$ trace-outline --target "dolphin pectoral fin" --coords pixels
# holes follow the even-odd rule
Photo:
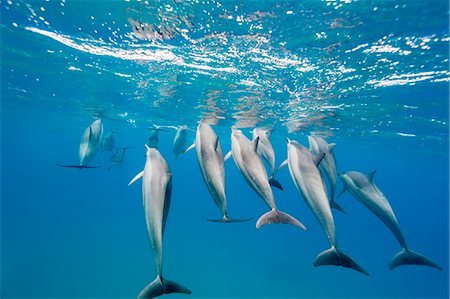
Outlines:
[[[333,245],[331,248],[324,251],[319,254],[316,258],[314,262],[314,266],[318,267],[319,266],[330,265],[341,266],[353,269],[366,275],[370,274],[362,267],[351,258],[335,248]]]
[[[275,171],[274,174],[278,172],[284,167],[288,164],[288,160],[287,159],[281,163]]]
[[[252,144],[253,149],[256,153],[257,151],[260,138],[259,136],[257,137],[251,142]]]
[[[399,266],[406,265],[422,265],[429,266],[435,268],[439,270],[442,270],[442,268],[424,256],[416,252],[403,248],[402,250],[393,257],[390,263],[389,268],[391,270]]]
[[[61,167],[70,168],[74,168],[83,169],[88,168],[86,169],[94,168],[98,168],[102,167],[100,165],[98,166],[91,166],[75,165],[69,165],[56,163],[54,164]]]
[[[313,161],[318,168],[320,164],[325,156],[325,153],[319,153],[314,157]]]
[[[335,148],[336,144],[335,143],[331,143],[329,144],[328,145],[328,149],[330,152]]]
[[[232,151],[231,150],[225,155],[224,160],[225,161],[227,161],[232,155]]]
[[[174,293],[178,293],[191,294],[191,291],[185,287],[175,282],[168,280],[162,279],[158,276],[154,281],[149,284],[142,290],[138,296],[139,299],[147,299],[154,298],[161,295],[165,294]]]
[[[142,171],[139,173],[129,182],[128,186],[129,186],[142,177],[144,173],[144,171]]]
[[[272,210],[262,215],[258,220],[256,224],[256,228],[258,229],[267,224],[279,224],[277,223],[286,224],[290,224],[301,228],[305,230],[306,230],[306,228],[303,224],[293,217],[288,214],[275,209],[272,209]]]
[[[216,153],[218,148],[219,142],[219,137],[217,137],[214,144],[214,150]]]
[[[272,176],[269,178],[269,182],[270,186],[276,187],[277,188],[283,191],[283,187],[282,187],[281,183]]]
[[[376,170],[373,170],[367,174],[368,181],[369,180],[372,184],[374,175],[376,172]]]
[[[224,223],[241,222],[245,222],[253,219],[253,217],[249,218],[241,219],[237,219],[231,218],[227,216],[222,217],[224,218],[216,219],[209,219],[207,218],[208,221],[215,222]]]
[[[192,145],[187,148],[184,152],[185,153],[186,153],[194,148],[195,148],[195,143],[192,144]]]
[[[345,210],[334,200],[331,200],[330,203],[330,207],[334,209],[343,213],[344,214],[346,214]]]

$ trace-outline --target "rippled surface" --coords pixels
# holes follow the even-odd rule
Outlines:
[[[448,68],[449,59],[448,6],[446,1],[263,1],[140,1],[136,2],[110,1],[96,3],[53,1],[29,3],[9,0],[2,2],[2,69],[6,100],[9,105],[17,105],[14,99],[20,97],[34,105],[42,101],[49,106],[54,101],[81,114],[89,113],[117,120],[124,120],[136,126],[146,126],[152,123],[195,125],[200,118],[211,118],[226,126],[251,127],[258,125],[271,125],[287,131],[319,131],[326,135],[352,136],[373,135],[401,136],[442,143],[448,139],[447,88],[450,75]],[[414,128],[409,127],[413,118]]]

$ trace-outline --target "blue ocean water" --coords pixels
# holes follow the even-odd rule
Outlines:
[[[313,267],[315,256],[329,246],[322,230],[293,183],[287,168],[277,175],[285,190],[273,189],[277,206],[306,224],[307,232],[289,225],[269,225],[257,230],[254,222],[269,209],[244,180],[231,159],[225,163],[227,200],[231,218],[255,217],[250,222],[225,224],[209,222],[205,219],[221,217],[203,182],[194,150],[174,159],[172,151],[173,132],[159,132],[159,149],[169,163],[173,176],[172,201],[163,244],[164,275],[190,288],[192,295],[166,295],[171,298],[449,298],[449,40],[449,4],[445,0],[433,1],[224,1],[28,1],[1,0],[1,298],[133,298],[156,276],[147,233],[139,183],[127,188],[128,182],[145,166],[145,144],[152,125],[187,125],[194,130],[201,119],[213,124],[225,153],[230,149],[230,127],[240,127],[249,138],[253,127],[272,127],[277,165],[287,157],[285,136],[308,146],[307,135],[317,134],[336,144],[335,153],[339,172],[354,170],[366,173],[376,168],[374,181],[391,203],[410,248],[425,255],[442,267],[443,271],[421,266],[404,266],[389,271],[389,260],[402,248],[383,223],[348,193],[337,200],[348,213],[333,212],[340,248],[370,272],[370,277],[342,267]],[[77,164],[80,135],[96,119],[101,117],[106,132],[114,129],[118,146],[131,146],[122,165],[108,170],[111,153],[100,151],[90,165],[102,165],[99,169],[74,169],[57,167],[54,163]],[[188,132],[188,144],[194,141],[194,133]]]

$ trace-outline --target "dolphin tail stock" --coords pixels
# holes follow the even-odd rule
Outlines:
[[[139,299],[145,299],[154,298],[161,295],[165,294],[174,293],[178,293],[191,294],[191,291],[185,287],[173,281],[167,280],[157,275],[156,279],[149,284],[142,290],[138,296]]]
[[[333,199],[331,200],[330,201],[330,207],[334,209],[343,213],[344,214],[346,214],[345,210]]]
[[[289,214],[285,213],[274,208],[270,211],[262,215],[258,220],[256,224],[256,228],[258,229],[267,224],[279,224],[277,223],[286,224],[290,224],[301,228],[305,230],[306,230],[306,227],[300,222]]]
[[[280,182],[274,178],[273,174],[269,179],[269,182],[270,186],[276,187],[277,188],[283,191],[283,188]]]
[[[402,250],[393,257],[390,263],[389,268],[391,270],[399,266],[406,265],[420,265],[429,266],[435,268],[439,270],[442,270],[442,268],[423,255],[420,254],[411,250],[404,248]]]
[[[346,255],[337,249],[333,246],[329,249],[325,250],[319,254],[316,258],[314,262],[314,266],[318,266],[331,265],[341,266],[353,269],[366,275],[370,274],[362,267],[350,257]]]
[[[55,165],[62,167],[69,168],[73,168],[84,169],[89,168],[87,169],[96,168],[100,168],[101,166],[102,165],[96,166],[91,166],[75,165],[69,165],[65,164],[55,163]]]
[[[206,219],[211,222],[226,223],[239,222],[244,222],[249,221],[253,219],[253,217],[249,218],[239,219],[231,218],[226,215],[225,214],[222,218],[218,219]]]

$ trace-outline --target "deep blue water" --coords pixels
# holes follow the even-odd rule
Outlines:
[[[339,172],[377,170],[374,181],[391,203],[409,247],[441,265],[443,271],[421,266],[406,266],[388,270],[390,260],[401,248],[391,232],[360,203],[346,193],[338,200],[348,214],[333,211],[340,248],[371,272],[368,277],[344,267],[313,267],[315,256],[328,247],[325,235],[293,183],[287,168],[277,175],[285,191],[273,190],[278,207],[294,216],[307,226],[307,232],[288,225],[269,225],[257,230],[254,222],[269,209],[249,187],[231,159],[226,162],[226,189],[230,217],[240,218],[255,217],[247,223],[222,224],[209,222],[205,219],[221,217],[203,182],[194,150],[175,160],[171,150],[174,132],[161,132],[159,149],[168,162],[173,175],[172,203],[163,243],[165,276],[190,288],[192,295],[167,295],[176,298],[449,298],[449,52],[448,1],[161,1],[140,2],[98,1],[45,1],[1,1],[1,298],[134,298],[156,273],[145,225],[140,183],[127,188],[127,183],[144,167],[145,144],[151,125],[187,125],[194,129],[202,118],[212,122],[225,153],[230,149],[230,126],[240,127],[249,138],[251,128],[258,126],[274,127],[272,139],[279,165],[286,157],[286,136],[308,146],[307,135],[318,134],[337,144],[335,151]],[[77,164],[80,135],[97,118],[102,118],[106,132],[114,129],[118,146],[131,146],[123,164],[108,171],[110,153],[100,151],[91,164],[102,168],[80,170],[57,167],[54,163]],[[132,30],[129,20],[173,28],[174,38],[154,40]],[[188,132],[189,144],[194,140],[194,133]]]

